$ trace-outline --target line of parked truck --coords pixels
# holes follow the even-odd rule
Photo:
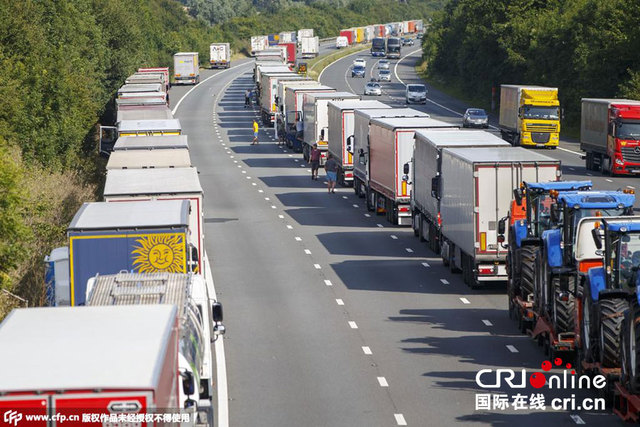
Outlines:
[[[306,160],[315,142],[324,158],[330,153],[339,164],[338,181],[366,200],[367,209],[398,225],[411,225],[416,236],[442,257],[444,266],[462,274],[463,282],[473,288],[497,281],[507,284],[510,317],[516,318],[522,331],[528,331],[553,359],[559,351],[575,355],[577,369],[585,373],[602,373],[609,380],[608,396],[619,416],[637,421],[640,404],[640,217],[633,216],[634,191],[595,191],[590,181],[561,181],[561,162],[543,154],[512,145],[557,146],[560,114],[557,89],[536,86],[502,85],[501,122],[503,139],[485,130],[471,130],[430,118],[428,114],[409,108],[396,108],[335,89],[281,68],[278,64],[257,60],[255,67],[256,84],[261,94],[260,109],[274,111],[278,135],[291,148],[302,153]],[[636,101],[583,99],[583,125],[599,135],[583,134],[583,140],[593,140],[598,147],[628,145],[635,148],[638,139],[631,138]]]
[[[69,421],[93,414],[103,423],[213,425],[214,366],[212,344],[225,330],[222,324],[222,306],[216,301],[210,264],[205,250],[203,192],[196,168],[191,163],[187,137],[167,106],[168,68],[139,69],[118,91],[116,135],[113,142],[102,141],[101,150],[109,155],[102,201],[86,203],[77,211],[67,230],[68,245],[54,249],[46,259],[46,291],[48,308],[17,309],[0,326],[0,346],[11,351],[2,352],[0,365],[21,375],[5,374],[0,385],[0,410],[64,417]],[[46,348],[55,349],[54,353],[42,354]]]
[[[251,55],[255,56],[260,53],[269,49],[281,49],[288,63],[295,64],[297,57],[304,59],[308,59],[315,58],[319,53],[319,37],[314,36],[314,29],[301,29],[297,31],[287,31],[276,34],[272,34],[260,36],[252,36],[250,41],[251,47]]]

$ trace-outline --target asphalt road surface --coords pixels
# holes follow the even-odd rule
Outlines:
[[[408,228],[395,227],[368,211],[350,188],[340,188],[328,195],[322,171],[320,181],[313,181],[301,156],[275,144],[272,129],[260,129],[260,144],[252,146],[251,121],[258,116],[258,109],[244,109],[243,92],[252,85],[250,60],[244,60],[227,71],[203,71],[202,81],[180,104],[176,112],[189,139],[192,160],[198,168],[205,193],[205,243],[212,266],[217,294],[225,307],[227,334],[224,338],[228,382],[229,426],[446,426],[456,424],[522,426],[590,424],[611,425],[619,421],[607,410],[582,410],[583,399],[598,398],[595,392],[573,389],[534,389],[528,382],[529,374],[539,369],[545,358],[537,343],[520,333],[508,316],[503,283],[472,291],[447,269]],[[418,80],[414,70],[419,53],[392,63],[393,83],[382,83],[386,90],[380,100],[398,106],[404,106],[404,83]],[[466,105],[430,88],[428,104],[416,107],[440,119],[458,123]],[[347,74],[355,55],[339,61],[323,72],[322,83],[362,95],[365,79],[351,79]],[[504,381],[498,389],[481,389],[475,382],[480,369],[516,369],[515,386],[519,382],[521,369],[528,370],[525,388],[509,388]],[[562,143],[564,150],[549,150],[544,153],[562,159],[565,179],[585,178],[584,162],[578,158],[576,144]],[[614,189],[636,184],[630,178],[593,177],[595,188]],[[475,409],[487,393],[509,397],[508,408]],[[551,400],[575,396],[575,409],[551,409]],[[530,409],[531,395],[543,394],[546,410]],[[175,87],[170,94],[175,103],[192,87]],[[525,407],[511,405],[516,394],[524,395]],[[376,63],[368,54],[357,54],[366,58],[369,69]],[[487,384],[493,383],[490,372],[483,377]],[[563,375],[558,367],[552,373]]]

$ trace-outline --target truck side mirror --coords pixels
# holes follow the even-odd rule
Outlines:
[[[520,190],[521,189],[515,189],[513,190],[514,200],[515,200],[517,205],[520,206],[522,206],[522,194]]]
[[[221,303],[219,302],[214,302],[212,305],[212,317],[214,322],[222,322],[223,320],[223,307]]]
[[[352,135],[348,137],[346,141],[346,149],[349,153],[353,154],[353,142],[354,136]]]
[[[359,154],[359,164],[364,165],[366,165],[366,156],[363,149],[360,149]]]
[[[325,131],[323,128],[320,133],[320,139],[324,141],[325,139]]]
[[[409,163],[405,163],[403,167],[403,172],[406,176],[409,172],[410,168]]]
[[[440,178],[441,177],[437,176],[432,178],[431,196],[439,200],[440,198],[439,194],[440,192]]]
[[[185,371],[180,373],[180,374],[182,378],[182,383],[183,393],[187,396],[189,396],[195,393],[195,385],[193,373],[185,370]]]
[[[498,234],[500,235],[504,235],[506,230],[506,217],[501,219],[500,219],[498,223]]]
[[[521,120],[523,116],[523,107],[520,107],[518,111],[518,116]]]
[[[599,232],[598,233],[598,228],[594,228],[591,232],[594,243],[597,249],[600,250],[602,249],[602,243]]]
[[[190,246],[190,260],[193,262],[198,262],[199,257],[197,248],[194,246]]]

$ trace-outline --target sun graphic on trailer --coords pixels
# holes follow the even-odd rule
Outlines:
[[[183,234],[154,234],[140,238],[135,240],[137,244],[132,252],[135,257],[133,262],[135,270],[140,273],[167,272],[174,273],[186,272],[186,263],[185,242]]]

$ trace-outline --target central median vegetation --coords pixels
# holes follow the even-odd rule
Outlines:
[[[463,94],[466,99],[474,100],[481,99],[485,105],[490,104],[492,87],[497,88],[497,102],[500,84],[532,84],[558,87],[560,99],[566,113],[566,123],[571,127],[579,127],[580,113],[580,98],[585,97],[627,97],[640,100],[640,56],[637,51],[640,44],[640,3],[634,0],[560,0],[542,1],[520,0],[455,0],[448,3],[442,11],[436,14],[432,25],[427,31],[424,42],[424,57],[427,77],[451,89],[453,94]]]

